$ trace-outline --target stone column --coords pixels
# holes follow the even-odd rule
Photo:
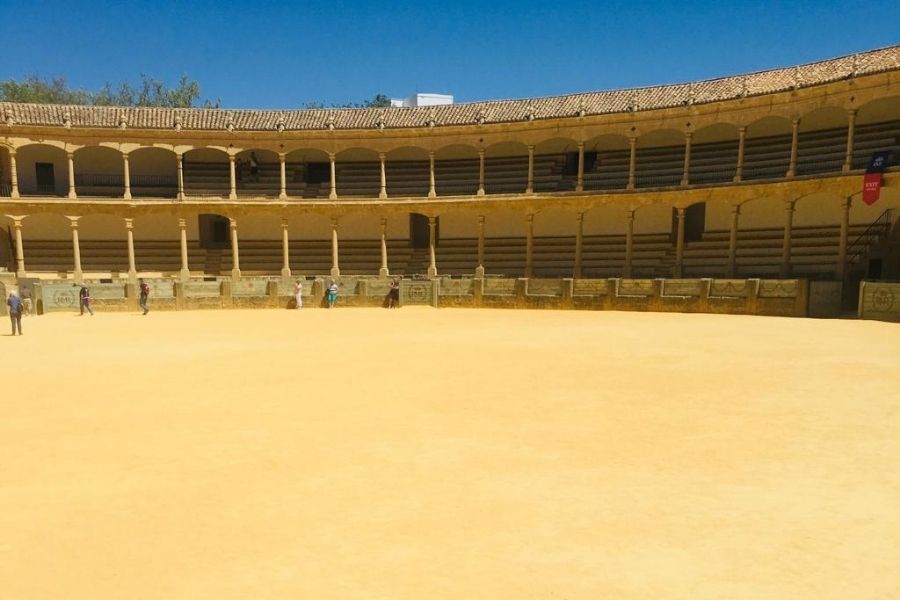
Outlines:
[[[70,223],[72,231],[73,256],[74,258],[74,272],[73,274],[75,282],[79,283],[83,283],[83,275],[81,261],[80,246],[78,230],[78,221],[81,217],[73,217],[69,216]]]
[[[584,167],[584,142],[579,142],[577,146],[578,148],[578,164],[576,180],[576,186],[575,191],[579,192],[583,191]]]
[[[11,195],[11,198],[19,198],[20,196],[19,192],[16,157],[16,152],[13,148],[9,150],[10,162]]]
[[[124,188],[123,198],[128,200],[132,199],[131,189],[130,182],[130,177],[129,156],[126,152],[122,154],[123,160]]]
[[[134,244],[133,225],[133,218],[124,218],[126,230],[127,242],[128,266],[128,281],[133,284],[137,282],[137,275]]]
[[[575,243],[575,260],[573,275],[574,278],[578,278],[582,277],[582,265],[583,243],[583,231],[584,213],[582,212],[577,214],[577,225]]]
[[[525,271],[524,276],[529,278],[533,276],[533,257],[534,235],[534,214],[528,214],[526,217],[526,250]]]
[[[236,185],[236,170],[235,166],[236,158],[233,154],[228,156],[229,162],[229,171],[230,183],[229,200],[237,200]]]
[[[528,194],[534,194],[534,153],[535,145],[528,145],[528,168],[527,181],[525,193]]]
[[[485,152],[483,148],[478,150],[479,162],[479,183],[477,192],[477,196],[485,196]]]
[[[692,141],[692,132],[685,132],[685,150],[683,168],[683,174],[680,185],[685,186],[689,185],[690,179],[690,165]]]
[[[236,280],[240,279],[241,275],[239,260],[239,247],[237,227],[237,221],[233,218],[229,218],[232,253],[232,279]]]
[[[336,157],[334,153],[328,153],[329,160],[330,166],[330,186],[329,199],[337,199],[336,178]]]
[[[839,250],[836,268],[835,277],[838,280],[843,280],[846,272],[849,226],[851,202],[851,197],[846,197],[842,202],[842,217],[840,229]]]
[[[287,200],[286,181],[286,156],[283,152],[278,154],[279,159],[280,173],[280,184],[279,199],[283,200]]]
[[[796,176],[796,168],[798,151],[799,135],[799,127],[800,119],[796,118],[792,120],[792,135],[789,168],[786,177],[790,178]]]
[[[379,277],[386,278],[389,276],[388,260],[387,245],[386,240],[387,218],[381,218],[381,266],[379,270]]]
[[[281,271],[282,278],[287,279],[291,277],[289,239],[289,223],[287,218],[281,218],[282,236],[282,251],[283,265]]]
[[[74,152],[67,152],[68,176],[68,198],[72,199],[76,199],[77,197],[75,182],[74,163]]]
[[[179,218],[178,223],[180,231],[180,241],[181,263],[180,278],[184,281],[188,281],[190,278],[190,274],[188,258],[188,251],[186,227],[186,220],[183,218]]]
[[[483,278],[485,273],[484,261],[485,257],[485,216],[482,215],[478,217],[477,259],[477,263],[475,271],[475,278]]]
[[[737,271],[737,245],[740,210],[740,205],[734,205],[732,208],[732,219],[729,240],[728,277],[736,277]]]
[[[436,257],[435,253],[436,237],[436,218],[432,216],[429,216],[429,266],[427,272],[428,277],[432,278],[437,277]]]
[[[379,153],[380,169],[380,185],[379,198],[383,199],[388,197],[386,187],[386,156],[384,152]]]
[[[634,231],[635,209],[629,208],[626,214],[626,239],[625,258],[624,275],[626,278],[632,276],[633,251],[634,239]]]
[[[177,199],[182,202],[185,198],[184,181],[183,158],[183,154],[178,154],[177,157]]]
[[[852,168],[853,155],[855,131],[855,122],[857,111],[852,109],[848,111],[848,133],[845,159],[842,168],[842,172],[849,172]]]
[[[26,270],[24,252],[22,230],[22,222],[25,217],[13,217],[13,224],[15,232],[16,256],[16,272],[18,277],[26,277]]]
[[[332,240],[332,266],[330,271],[331,277],[340,277],[339,258],[338,235],[337,227],[338,225],[338,219],[333,217],[331,220]]]
[[[782,262],[779,274],[783,277],[789,277],[791,274],[791,254],[792,232],[792,221],[795,208],[795,201],[787,201],[785,208],[785,219],[783,243]]]
[[[740,127],[739,130],[738,150],[736,170],[734,178],[734,182],[740,182],[743,176],[743,172],[745,149],[746,127]]]
[[[629,169],[627,189],[635,189],[636,179],[636,136],[632,135],[629,138]]]
[[[674,270],[674,277],[678,278],[682,277],[683,269],[684,237],[684,230],[686,209],[681,207],[676,207],[677,219],[676,242],[676,252]]]
[[[432,198],[436,196],[435,173],[435,157],[434,152],[429,152],[429,186],[428,197]]]

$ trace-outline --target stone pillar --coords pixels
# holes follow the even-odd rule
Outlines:
[[[852,109],[848,111],[848,132],[845,159],[842,168],[842,172],[849,172],[852,168],[853,155],[855,131],[855,122],[857,111]]]
[[[123,153],[123,163],[124,185],[124,191],[123,198],[128,200],[132,199],[131,189],[130,182],[130,177],[129,156],[127,153]]]
[[[737,271],[737,254],[736,256],[738,233],[740,210],[740,205],[734,205],[732,208],[732,219],[729,240],[728,277],[736,277]]]
[[[239,260],[239,247],[237,227],[237,221],[233,218],[229,218],[232,253],[232,279],[236,280],[240,279],[241,275]]]
[[[475,278],[483,278],[485,273],[484,261],[485,257],[485,216],[482,215],[478,217],[477,259],[477,263],[475,271]]]
[[[436,218],[432,216],[429,216],[429,266],[427,272],[428,277],[437,277],[437,272],[435,251],[436,235]]]
[[[182,202],[185,198],[184,183],[183,156],[183,154],[178,154],[177,157],[177,199]]]
[[[583,191],[584,167],[584,142],[579,142],[577,146],[578,148],[578,161],[576,181],[576,186],[575,191],[579,192]]]
[[[584,212],[577,214],[577,225],[575,243],[575,260],[573,275],[574,278],[581,278],[582,276],[583,235],[583,230]]]
[[[289,239],[289,223],[287,218],[282,218],[281,222],[282,232],[282,251],[283,265],[281,271],[282,278],[287,279],[291,277]]]
[[[128,281],[133,284],[137,282],[137,275],[134,244],[133,225],[133,218],[124,218],[126,230],[127,242],[128,266]]]
[[[525,269],[524,277],[529,278],[533,276],[533,257],[534,235],[534,214],[528,214],[526,217],[526,246]]]
[[[74,259],[74,280],[78,283],[83,283],[83,275],[81,261],[80,247],[78,229],[78,221],[81,217],[67,217],[70,221],[72,232],[73,255]]]
[[[851,197],[847,196],[842,202],[842,216],[840,229],[839,250],[835,274],[836,280],[843,280],[846,272],[849,226],[851,202]]]
[[[632,277],[633,250],[634,240],[634,231],[635,209],[629,208],[626,214],[626,245],[625,254],[624,277],[628,278]]]
[[[74,163],[74,152],[67,152],[68,176],[68,198],[72,199],[76,199],[77,197],[75,182]]]
[[[17,168],[16,157],[16,152],[13,148],[9,150],[10,162],[10,168],[11,198],[19,198],[20,196],[19,192]]]
[[[798,151],[799,135],[799,127],[800,119],[796,118],[792,120],[792,136],[790,154],[790,159],[788,171],[786,177],[790,178],[796,176],[796,168]]]
[[[329,199],[337,199],[336,178],[336,157],[334,153],[328,153],[330,168],[330,186]]]
[[[436,197],[435,172],[435,157],[434,152],[429,152],[429,186],[428,197],[432,198]]]
[[[22,221],[24,217],[19,217],[17,218],[13,218],[13,224],[15,233],[16,255],[16,272],[18,277],[26,277],[26,270],[24,252],[22,230]]]
[[[692,141],[692,132],[685,132],[685,148],[683,168],[683,174],[680,185],[685,186],[689,185],[690,179],[690,165]]]
[[[277,154],[279,158],[280,174],[280,184],[279,199],[283,200],[287,200],[286,181],[286,154],[282,153]]]
[[[387,218],[381,218],[381,266],[379,270],[379,277],[385,278],[389,277],[388,258],[386,239]]]
[[[479,162],[479,183],[477,192],[477,196],[485,196],[485,152],[483,148],[478,150]]]
[[[380,169],[380,185],[379,198],[383,199],[388,197],[386,187],[386,156],[384,152],[379,153]]]
[[[635,189],[636,179],[636,136],[632,135],[629,138],[629,169],[627,189]]]
[[[678,278],[682,277],[683,269],[684,237],[684,230],[686,209],[681,207],[676,208],[677,219],[676,242],[676,252],[674,270],[674,277]]]
[[[338,236],[337,228],[338,222],[337,218],[331,218],[332,242],[332,266],[330,271],[331,277],[340,277],[339,259]]]
[[[229,171],[230,183],[229,200],[237,200],[236,185],[236,170],[235,166],[236,158],[233,154],[228,156],[229,162]]]
[[[525,193],[528,194],[534,194],[534,153],[535,145],[528,145],[528,168],[527,181]]]
[[[783,243],[782,262],[780,272],[781,277],[789,277],[791,274],[791,254],[792,232],[792,221],[795,208],[795,201],[787,201],[785,208],[785,219]]]
[[[738,150],[736,170],[734,178],[734,182],[740,182],[743,176],[743,172],[745,149],[746,127],[740,127],[739,130]]]
[[[188,251],[186,227],[186,220],[183,218],[179,218],[178,223],[180,231],[180,241],[181,263],[180,277],[182,281],[186,281],[190,279],[190,274],[188,258]]]

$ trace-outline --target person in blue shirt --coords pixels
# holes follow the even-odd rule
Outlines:
[[[21,300],[14,293],[10,293],[7,302],[12,327],[12,331],[11,335],[15,336],[18,329],[18,335],[22,335],[22,322],[23,305]]]

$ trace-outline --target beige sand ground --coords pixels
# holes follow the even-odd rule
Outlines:
[[[62,599],[535,599],[895,599],[900,591],[900,326],[883,323],[695,315],[406,308],[399,311],[369,309],[169,313],[84,317],[53,315],[25,321],[24,338],[1,337],[3,386],[0,390],[0,597],[5,600]]]

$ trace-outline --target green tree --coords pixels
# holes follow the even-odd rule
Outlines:
[[[201,92],[199,83],[182,74],[176,87],[170,88],[162,81],[142,74],[140,86],[136,89],[127,82],[120,83],[116,88],[107,83],[96,92],[69,88],[62,77],[46,80],[33,75],[20,82],[11,79],[0,82],[0,101],[31,103],[112,106],[144,106],[178,108],[187,108],[199,105],[211,108],[219,108],[219,101],[201,100]]]

